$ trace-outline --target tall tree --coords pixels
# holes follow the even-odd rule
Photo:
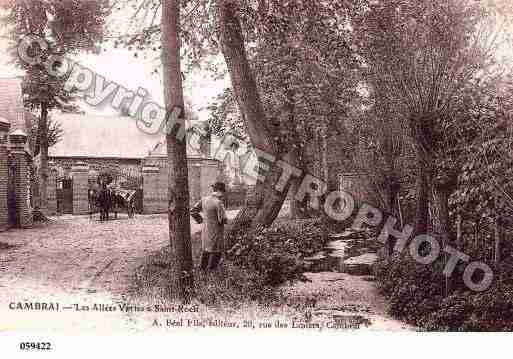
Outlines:
[[[347,107],[348,100],[355,92],[355,83],[351,71],[355,66],[356,62],[344,38],[346,14],[344,6],[339,3],[321,3],[298,0],[288,2],[287,6],[278,1],[270,0],[257,1],[257,6],[245,6],[244,2],[225,0],[218,0],[218,35],[222,52],[227,64],[233,88],[247,132],[254,147],[275,158],[304,169],[304,150],[314,136],[324,138],[339,132]],[[281,173],[279,166],[271,165],[257,185],[253,197],[249,198],[247,205],[235,220],[234,230],[241,228],[256,228],[269,225],[276,217],[288,192],[288,187],[282,192],[275,191],[274,187]],[[325,179],[326,167],[317,174],[320,179]],[[266,159],[262,155],[261,162],[266,163]],[[326,162],[317,157],[316,162]]]
[[[228,67],[233,89],[244,119],[247,132],[256,151],[259,162],[266,163],[266,155],[280,158],[277,144],[266,120],[266,114],[257,88],[257,84],[251,68],[245,46],[241,24],[238,15],[238,5],[236,1],[230,0],[218,0],[218,10],[219,38],[222,51]],[[233,230],[235,232],[243,228],[255,229],[254,226],[266,226],[275,219],[287,194],[288,186],[281,193],[274,188],[282,172],[273,162],[269,167],[264,181],[258,181],[255,189],[248,199],[246,207],[238,214]]]
[[[181,51],[188,65],[198,65],[205,54],[214,53],[220,48],[227,64],[233,90],[244,124],[244,130],[264,167],[271,167],[260,172],[264,180],[258,182],[255,190],[247,200],[247,206],[237,216],[233,230],[244,228],[255,228],[269,225],[276,217],[286,196],[288,188],[277,192],[274,187],[281,175],[281,168],[275,164],[279,159],[291,163],[292,148],[287,141],[282,141],[281,137],[293,138],[293,135],[282,136],[286,121],[278,121],[274,118],[277,111],[270,112],[262,93],[271,92],[265,84],[273,76],[255,77],[256,69],[254,45],[259,49],[270,48],[269,35],[279,44],[282,51],[275,54],[283,57],[282,65],[290,61],[290,51],[296,44],[288,30],[294,28],[308,56],[304,59],[312,66],[308,70],[312,81],[325,85],[322,74],[330,73],[331,69],[319,70],[325,68],[327,63],[344,63],[347,56],[338,56],[344,41],[335,41],[335,33],[343,33],[344,7],[341,2],[319,3],[302,0],[295,0],[286,5],[276,0],[247,1],[243,0],[221,0],[213,2],[202,0],[196,2],[186,1],[181,3],[185,14],[181,22],[183,39],[187,46]],[[153,20],[124,40],[128,45],[142,50],[150,48],[161,28],[151,24]],[[146,3],[133,0],[135,14],[155,14],[160,5],[157,0]],[[281,79],[282,85],[288,87],[287,113],[291,114],[294,94],[293,85],[286,77],[292,78],[292,69]],[[330,93],[324,90],[323,99],[317,92],[312,104],[320,99],[327,109],[338,103],[338,96],[326,96]],[[333,29],[329,41],[321,36],[327,29]],[[276,160],[271,166],[267,160],[271,156]],[[311,93],[302,95],[306,97],[316,92],[313,84]],[[315,64],[320,54],[322,63]],[[292,17],[288,13],[292,8],[295,13]],[[299,70],[294,79],[299,80]],[[334,112],[328,116],[337,117]],[[317,50],[322,48],[322,54]],[[321,46],[316,45],[320,40]]]
[[[93,50],[95,46],[103,37],[103,27],[109,8],[106,0],[82,1],[34,0],[32,1],[9,1],[3,5],[8,11],[7,19],[12,28],[12,40],[15,48],[26,35],[35,35],[42,39],[49,45],[46,49],[34,45],[29,50],[35,55],[39,55],[42,61],[35,64],[30,64],[19,58],[16,50],[13,54],[16,64],[24,70],[23,91],[25,106],[31,110],[39,112],[39,117],[37,134],[40,159],[39,178],[40,209],[44,214],[47,204],[48,167],[49,127],[48,115],[51,110],[58,109],[64,111],[75,110],[73,94],[64,88],[66,77],[55,74],[62,65],[57,60],[53,64],[50,72],[43,63],[53,56],[68,56],[83,50]]]
[[[416,233],[426,233],[429,228],[429,218],[428,211],[432,190],[437,197],[443,193],[437,190],[442,184],[431,185],[437,178],[435,171],[435,164],[438,149],[443,148],[442,144],[444,137],[441,130],[443,122],[450,121],[452,115],[460,103],[459,94],[480,74],[489,70],[493,63],[492,51],[496,44],[487,22],[490,18],[484,6],[473,1],[439,0],[427,2],[394,0],[387,2],[369,2],[360,22],[355,23],[355,29],[361,41],[360,48],[372,74],[372,83],[377,88],[382,89],[392,97],[400,112],[405,114],[409,131],[415,145],[418,159],[417,166],[417,190]]]
[[[185,301],[190,300],[193,286],[193,265],[191,245],[191,236],[189,210],[189,197],[186,143],[186,136],[177,136],[177,130],[185,128],[185,118],[182,80],[180,64],[180,7],[179,0],[168,0],[162,2],[162,55],[165,105],[169,113],[178,108],[182,110],[177,119],[176,126],[169,128],[166,138],[167,142],[169,180],[168,189],[169,211],[169,235],[173,254],[172,268],[176,282],[174,287],[178,290],[179,298]]]

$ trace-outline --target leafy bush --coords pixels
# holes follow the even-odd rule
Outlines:
[[[275,286],[290,280],[299,279],[306,268],[303,259],[323,249],[327,241],[327,237],[321,219],[307,219],[303,220],[283,220],[275,222],[272,226],[257,234],[249,233],[241,233],[237,235],[236,244],[228,257],[237,265],[261,274],[266,284]]]
[[[376,276],[380,289],[390,300],[389,312],[394,316],[430,331],[513,331],[513,265],[504,261],[495,271],[495,279],[490,288],[483,292],[474,292],[465,287],[461,280],[464,267],[460,265],[453,276],[460,280],[453,280],[452,286],[454,290],[449,296],[443,297],[444,282],[442,262],[438,261],[431,265],[422,265],[415,262],[408,256],[397,256],[386,258],[376,264]]]
[[[197,299],[204,304],[209,306],[222,308],[228,306],[232,307],[237,306],[241,307],[250,302],[257,302],[261,304],[267,304],[277,302],[276,295],[273,288],[265,283],[265,279],[263,275],[246,269],[235,266],[231,262],[226,262],[215,272],[206,274],[201,272],[196,273],[195,290]]]
[[[217,271],[205,273],[198,269],[194,274],[194,286],[195,298],[207,306],[223,308],[241,306],[250,302],[257,302],[265,304],[276,302],[276,295],[272,287],[266,285],[264,277],[259,273],[235,266],[229,262],[225,262]],[[134,280],[130,292],[133,297],[172,299],[176,299],[173,292],[173,274],[170,270],[172,258],[169,245],[150,254],[134,274]]]

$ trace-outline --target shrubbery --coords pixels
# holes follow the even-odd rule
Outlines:
[[[271,303],[276,301],[276,295],[272,287],[266,285],[264,277],[259,273],[235,266],[231,263],[225,262],[217,271],[205,273],[197,268],[194,274],[194,290],[196,298],[202,303],[211,307],[236,306],[250,302]],[[172,286],[173,280],[173,274],[170,270],[172,258],[169,245],[152,253],[134,274],[134,281],[130,292],[133,297],[143,297],[167,299],[175,299]]]
[[[194,274],[195,296],[197,300],[210,307],[233,308],[252,302],[257,302],[266,306],[277,303],[279,299],[274,287],[288,280],[298,279],[305,270],[305,266],[302,259],[319,251],[325,246],[327,236],[323,232],[322,219],[308,220],[278,220],[270,227],[257,235],[253,236],[244,233],[237,238],[239,242],[230,255],[225,258],[217,271],[204,273],[197,268]],[[161,298],[165,299],[174,298],[171,287],[173,273],[169,270],[172,258],[169,245],[152,253],[140,267],[136,270],[131,296],[138,297]],[[193,249],[197,252],[195,257],[200,256],[199,233],[193,241]]]
[[[310,256],[323,249],[327,240],[327,236],[323,228],[322,219],[306,219],[304,220],[278,220],[270,227],[257,234],[241,233],[236,238],[236,244],[229,257],[236,265],[256,272],[262,275],[266,284],[275,286],[290,280],[299,279],[306,268],[304,258]]]
[[[276,294],[273,288],[265,283],[265,277],[259,273],[235,266],[232,263],[226,262],[215,272],[206,274],[198,271],[195,278],[195,291],[198,300],[209,307],[238,306],[242,307],[246,304],[252,302],[263,304],[275,303],[277,300]]]
[[[452,282],[453,291],[445,298],[443,294],[444,286],[443,268],[441,260],[430,265],[422,265],[415,262],[408,256],[396,256],[379,261],[376,267],[376,277],[380,288],[390,301],[390,312],[393,316],[418,326],[423,329],[433,331],[513,331],[513,267],[511,263],[504,262],[494,271],[495,277],[494,281],[488,290],[481,292],[474,292],[465,287],[461,281],[464,266],[458,266],[452,278],[460,278]]]

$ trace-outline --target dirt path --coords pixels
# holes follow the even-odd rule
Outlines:
[[[361,330],[396,331],[412,331],[416,329],[386,314],[386,301],[379,293],[370,276],[358,276],[345,273],[325,272],[307,273],[304,275],[311,281],[303,283],[299,282],[283,288],[287,297],[312,298],[315,303],[315,307],[310,312],[312,322],[326,323],[331,321],[343,325]]]
[[[48,225],[25,230],[12,230],[0,234],[0,241],[10,247],[0,250],[0,330],[20,327],[20,322],[32,328],[46,328],[45,320],[51,320],[53,327],[59,328],[72,318],[76,318],[76,327],[88,328],[88,323],[79,315],[67,316],[63,313],[62,323],[57,323],[60,316],[53,313],[38,313],[9,310],[9,303],[32,301],[57,302],[64,306],[71,306],[75,303],[82,305],[93,303],[122,303],[135,268],[148,253],[166,245],[169,241],[166,216],[137,216],[130,220],[121,214],[120,219],[102,223],[85,217],[63,216]],[[122,328],[126,327],[126,318],[112,318],[107,315],[102,322],[108,331],[111,325]],[[192,224],[193,232],[199,230],[199,225]],[[44,323],[38,323],[32,319],[40,317]],[[91,322],[91,330],[96,326]]]
[[[126,302],[126,292],[135,269],[150,252],[160,249],[168,243],[167,216],[157,215],[153,216],[137,216],[131,220],[124,216],[117,220],[104,223],[90,221],[88,217],[61,217],[48,225],[25,230],[12,230],[0,234],[0,331],[21,329],[26,330],[89,331],[110,333],[114,331],[144,331],[151,328],[152,317],[118,312],[87,312],[76,309],[83,306],[97,304],[114,305]],[[357,277],[341,273],[309,274],[312,283],[298,283],[288,289],[290,295],[322,297],[314,315],[323,316],[323,308],[331,312],[327,314],[332,316],[342,312],[350,305],[357,304],[369,309],[370,313],[384,319],[378,321],[387,323],[380,329],[406,329],[401,323],[389,322],[384,314],[384,303],[376,292],[373,284]],[[9,306],[27,302],[60,303],[59,312],[14,310]],[[199,231],[199,225],[192,224],[193,232]]]
[[[130,219],[124,218],[107,222],[90,221],[88,217],[64,217],[47,226],[23,230],[12,230],[1,234],[3,242],[15,247],[9,250],[2,251],[0,270],[2,274],[0,285],[9,277],[14,278],[19,282],[37,283],[41,285],[64,290],[93,292],[98,291],[105,291],[115,295],[122,295],[127,286],[132,267],[148,252],[164,246],[168,241],[165,219],[161,216],[141,216]]]

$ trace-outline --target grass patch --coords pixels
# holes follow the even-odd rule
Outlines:
[[[278,301],[278,297],[273,287],[263,284],[263,276],[257,273],[248,271],[242,268],[234,266],[231,262],[224,261],[216,271],[205,273],[198,269],[194,269],[194,281],[195,299],[208,307],[219,308],[239,306],[249,303],[257,303],[263,305],[270,305]],[[133,286],[130,291],[133,296],[151,300],[173,300],[170,285],[173,274],[170,270],[172,262],[170,247],[166,246],[160,250],[151,253],[144,262],[135,272]]]
[[[286,290],[282,290],[283,286],[299,278],[302,271],[301,258],[316,252],[325,245],[326,237],[321,230],[321,223],[316,220],[293,221],[280,219],[272,227],[257,238],[245,238],[237,255],[231,258],[224,257],[217,271],[204,273],[198,267],[194,271],[194,286],[195,296],[193,301],[218,313],[238,314],[250,311],[258,313],[258,317],[294,317],[308,310],[317,295],[307,296],[296,296]],[[149,254],[135,272],[132,286],[129,291],[129,295],[134,301],[150,303],[173,303],[176,299],[173,295],[171,287],[173,278],[170,247],[167,246]],[[192,235],[192,251],[194,262],[199,265],[201,253],[200,233]]]

